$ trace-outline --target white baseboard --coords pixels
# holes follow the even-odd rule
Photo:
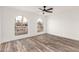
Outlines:
[[[63,35],[57,34],[48,33],[46,34],[55,35],[56,36],[65,38],[75,40],[79,41],[79,38],[76,38]]]
[[[21,37],[18,36],[18,37],[12,38],[12,39],[7,39],[7,40],[5,40],[6,38],[1,41],[0,41],[0,43],[5,43],[5,42],[14,41],[14,40],[18,40],[23,38],[28,38],[28,37],[37,36],[38,35],[44,34],[45,32],[41,32],[37,34],[34,34],[34,35],[29,35],[29,36],[26,35],[24,36],[22,35]],[[23,37],[22,37],[23,36]]]

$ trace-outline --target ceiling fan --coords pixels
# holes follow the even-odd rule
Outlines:
[[[48,6],[43,6],[43,8],[38,8],[43,11],[43,14],[45,14],[45,12],[49,13],[53,13],[53,10],[52,12],[53,8],[47,8],[49,9],[45,8]]]

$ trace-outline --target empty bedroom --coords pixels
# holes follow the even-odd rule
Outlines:
[[[0,6],[0,52],[79,52],[79,6]]]

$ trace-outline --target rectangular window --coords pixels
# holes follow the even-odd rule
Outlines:
[[[21,35],[29,33],[28,32],[28,26],[27,19],[25,17],[21,16],[17,16],[16,18],[15,31],[15,35]]]

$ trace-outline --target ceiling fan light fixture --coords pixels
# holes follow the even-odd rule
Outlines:
[[[48,6],[43,6],[43,8],[38,8],[43,11],[43,14],[45,14],[45,12],[49,13],[53,13],[53,8],[47,8],[49,9],[45,8]]]

